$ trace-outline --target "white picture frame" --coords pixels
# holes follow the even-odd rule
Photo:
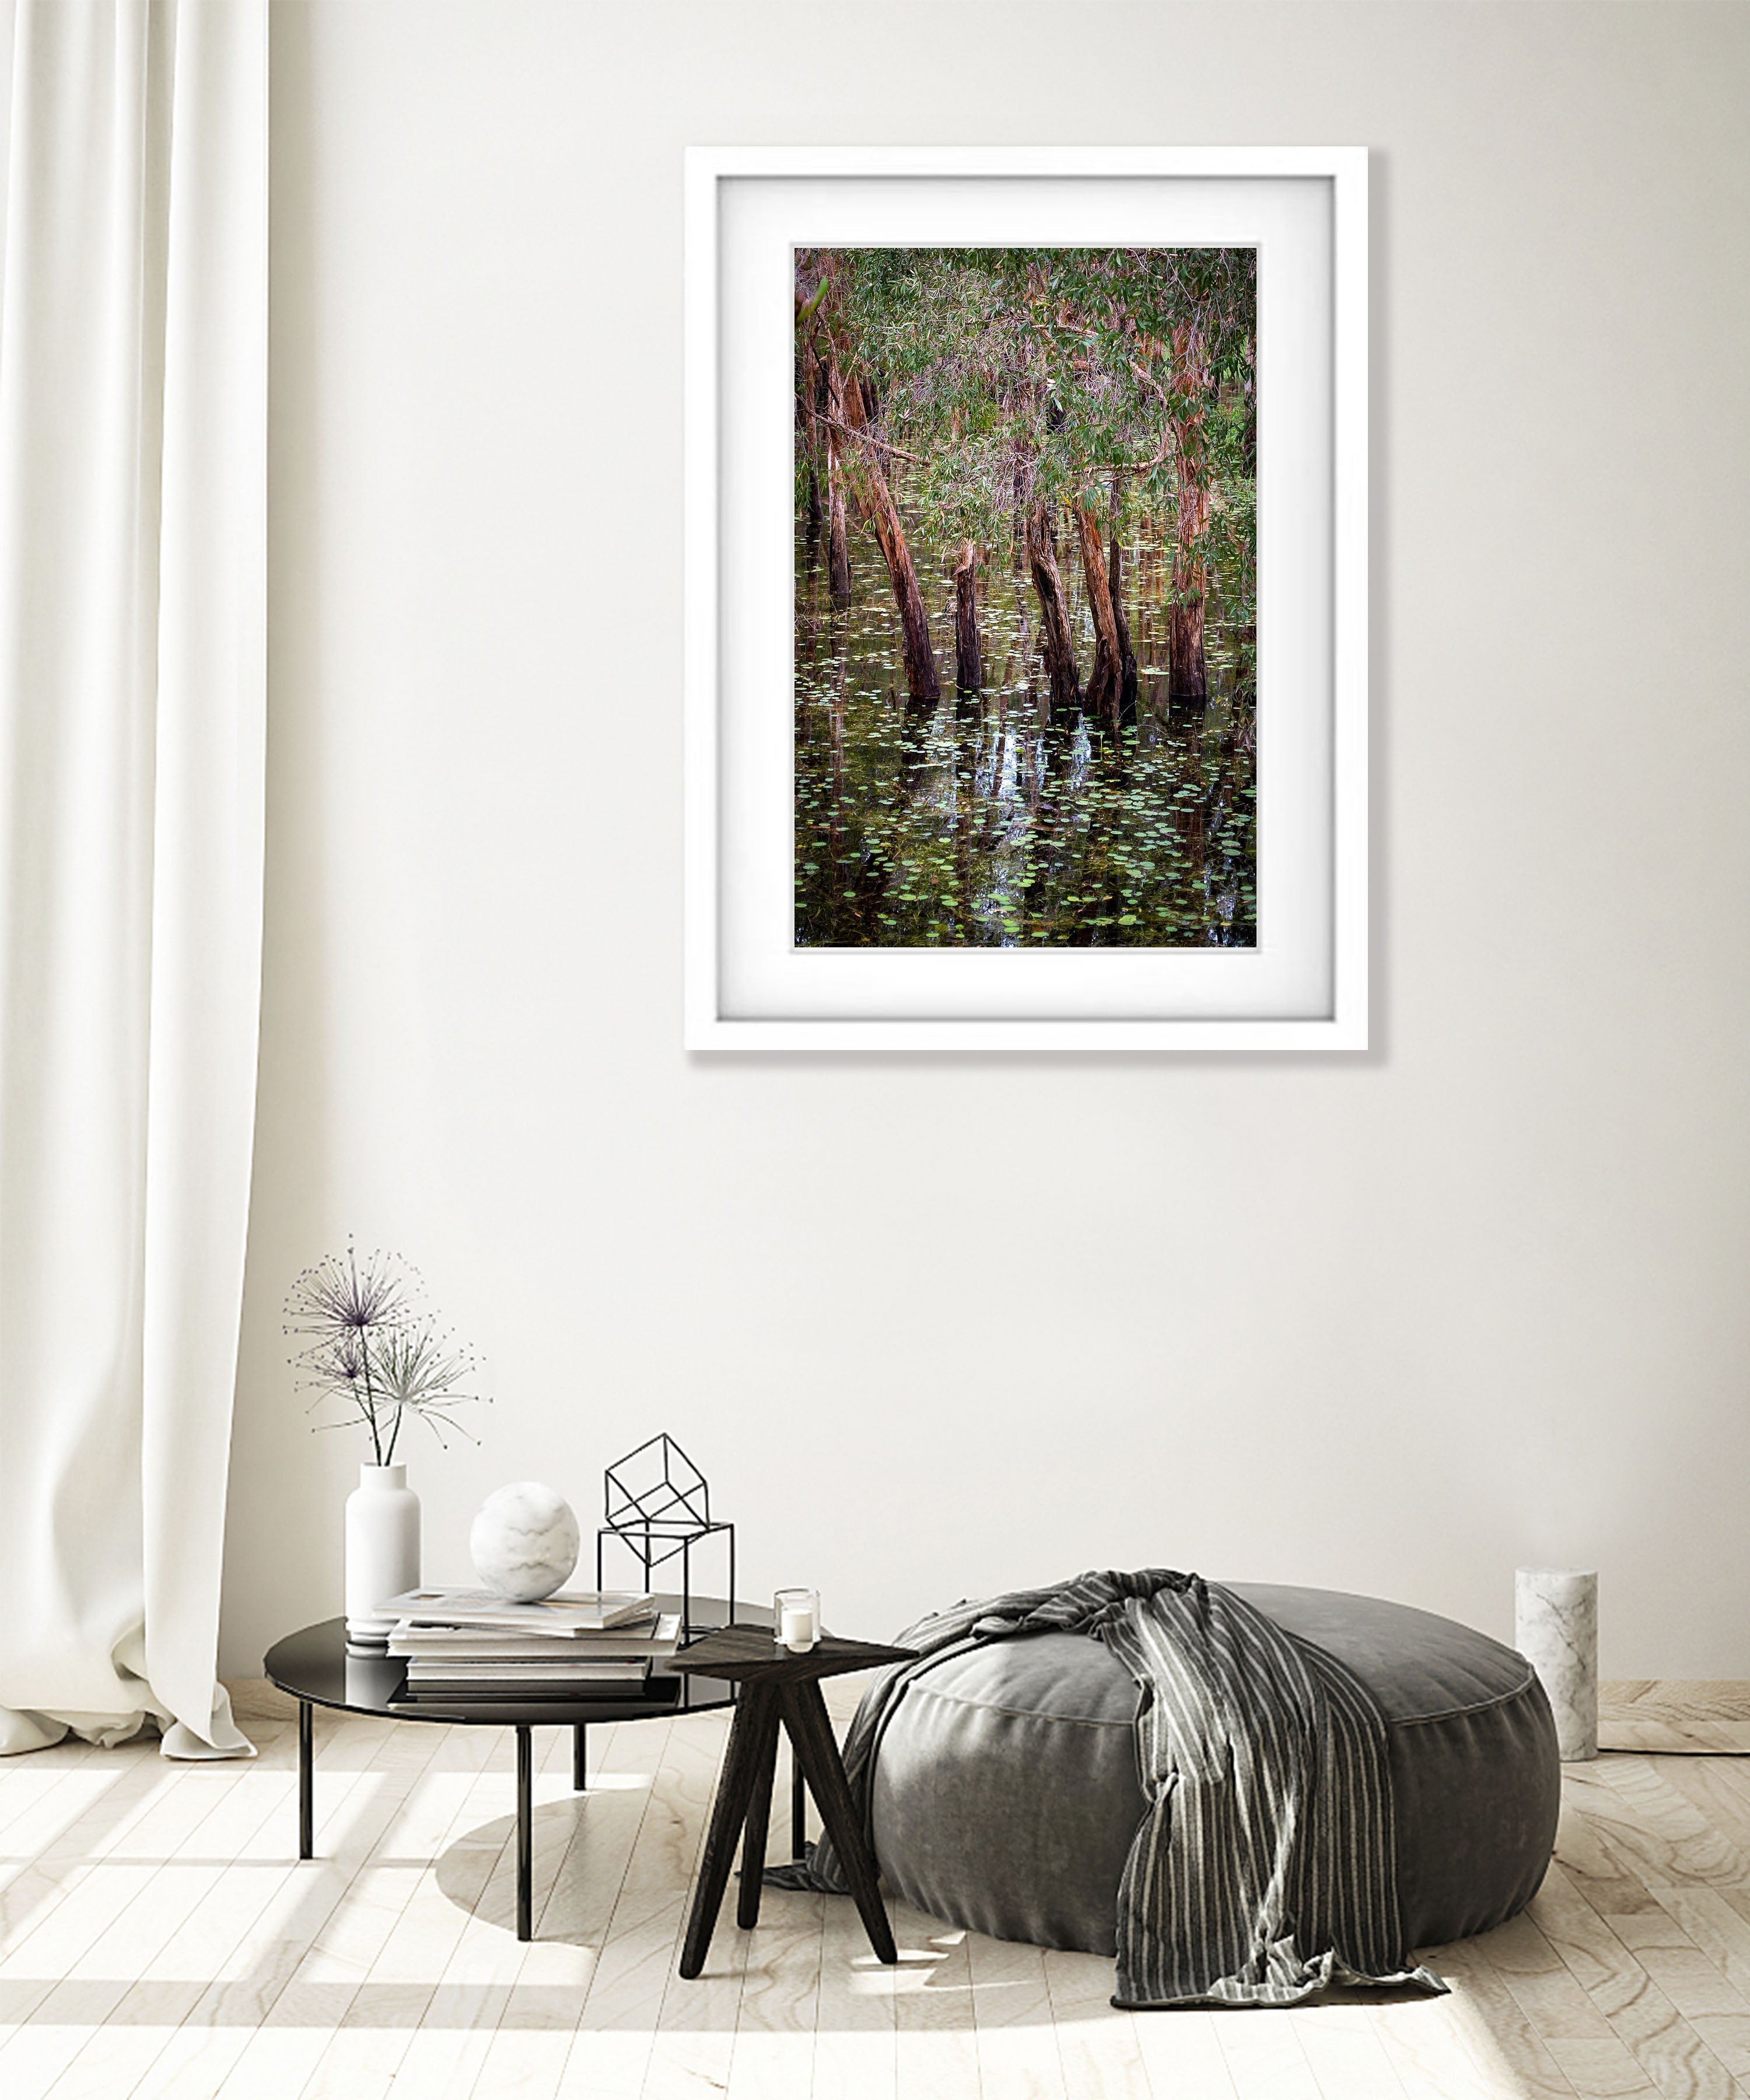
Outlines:
[[[685,161],[685,1046],[690,1051],[1358,1052],[1368,1046],[1368,174],[1364,148],[690,148]],[[1189,245],[1250,240],[1259,246],[1259,938],[1256,950],[797,950],[791,945],[791,249],[807,245]]]

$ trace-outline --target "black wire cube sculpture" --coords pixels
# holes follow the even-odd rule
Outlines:
[[[639,1561],[645,1590],[653,1588],[653,1571],[678,1555],[681,1563],[682,1638],[685,1642],[713,1628],[693,1621],[692,1549],[701,1542],[721,1535],[727,1543],[729,1624],[734,1618],[736,1572],[734,1524],[711,1516],[708,1482],[679,1445],[666,1433],[659,1433],[609,1466],[604,1474],[605,1521],[597,1533],[597,1586],[603,1586],[604,1548],[610,1539],[617,1541]]]

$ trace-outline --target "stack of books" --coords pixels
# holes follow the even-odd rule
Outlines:
[[[567,1592],[527,1604],[514,1604],[486,1591],[420,1589],[390,1599],[380,1608],[397,1617],[387,1653],[407,1664],[405,1686],[399,1705],[527,1706],[646,1696],[652,1661],[672,1654],[680,1643],[680,1614],[659,1614],[651,1595],[623,1592]]]

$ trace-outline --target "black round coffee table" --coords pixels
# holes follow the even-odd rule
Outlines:
[[[522,1702],[409,1703],[405,1697],[405,1662],[401,1659],[347,1652],[344,1618],[337,1617],[301,1629],[276,1643],[264,1658],[264,1674],[298,1704],[299,1858],[314,1857],[314,1705],[414,1722],[514,1727],[517,1743],[517,1932],[522,1941],[531,1938],[533,1728],[566,1725],[573,1730],[573,1786],[580,1793],[586,1789],[588,1726],[716,1710],[734,1704],[738,1689],[734,1683],[672,1670],[667,1658],[656,1660],[641,1695]],[[728,1624],[770,1629],[772,1612],[746,1603],[694,1596],[686,1600],[695,1639]],[[801,1784],[797,1771],[792,1809],[795,1849],[801,1851]],[[679,1612],[684,1608],[681,1595],[662,1595],[655,1601],[661,1612]]]

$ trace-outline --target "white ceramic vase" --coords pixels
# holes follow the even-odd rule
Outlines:
[[[350,1645],[385,1646],[395,1620],[377,1609],[386,1599],[417,1586],[421,1578],[421,1506],[417,1495],[407,1486],[405,1463],[381,1466],[361,1463],[359,1485],[347,1498],[345,1517],[346,1639]]]

